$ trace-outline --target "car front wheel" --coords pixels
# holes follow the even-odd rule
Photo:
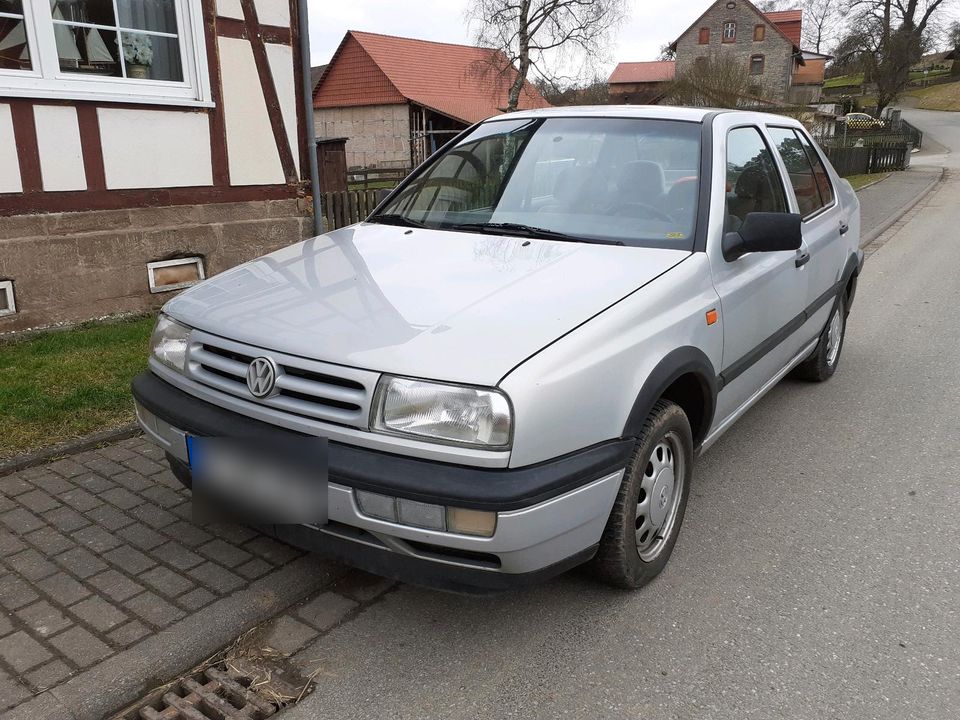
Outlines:
[[[599,578],[614,586],[629,589],[639,588],[651,581],[665,566],[676,543],[686,506],[693,466],[693,444],[690,424],[683,410],[672,402],[660,399],[654,407],[640,434],[602,537],[593,566]]]

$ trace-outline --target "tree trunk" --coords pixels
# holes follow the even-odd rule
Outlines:
[[[530,66],[529,35],[529,18],[530,0],[523,0],[520,9],[518,36],[519,48],[519,66],[518,73],[510,89],[507,111],[512,113],[518,109],[519,100]]]

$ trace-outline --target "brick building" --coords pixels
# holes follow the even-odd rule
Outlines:
[[[127,0],[123,3],[94,0],[11,0],[0,4],[0,184],[0,333],[121,313],[156,309],[178,288],[303,238],[312,228],[304,196],[306,116],[300,99],[301,69],[296,4],[286,0]]]
[[[412,167],[418,164],[455,133],[478,121],[500,113],[507,104],[508,91],[517,74],[503,56],[492,49],[411,39],[349,30],[314,89],[314,115],[317,138],[346,137],[347,166],[352,167]],[[525,83],[520,99],[521,109],[549,106],[547,102],[531,83]]]

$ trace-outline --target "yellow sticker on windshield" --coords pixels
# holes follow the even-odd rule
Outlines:
[[[671,232],[666,234],[666,239],[683,239],[685,236],[685,234],[681,232]]]

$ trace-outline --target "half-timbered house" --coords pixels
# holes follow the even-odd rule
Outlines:
[[[0,332],[156,308],[174,291],[260,254],[303,239],[310,229],[304,179],[308,174],[305,115],[299,98],[302,82],[296,0],[0,0]]]

